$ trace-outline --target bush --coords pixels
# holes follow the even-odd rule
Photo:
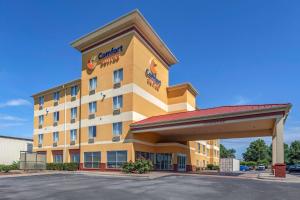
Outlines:
[[[75,171],[79,169],[79,164],[77,163],[64,163],[63,170],[71,171]]]
[[[218,165],[208,164],[207,165],[206,169],[209,170],[219,170],[219,166]]]
[[[263,165],[267,168],[269,164],[269,161],[265,159],[264,160],[260,160],[256,163],[259,165]]]
[[[10,165],[10,169],[13,170],[19,170],[20,162],[18,161],[19,162],[14,161],[13,164]]]
[[[207,167],[206,167],[208,170],[212,170],[214,165],[212,164],[207,164]]]
[[[130,161],[131,162],[124,163],[122,167],[122,171],[126,173],[137,173],[141,174],[146,173],[152,170],[153,170],[153,165],[151,161],[143,159],[140,159],[135,162],[134,163]]]
[[[75,171],[79,169],[79,164],[77,163],[47,163],[46,165],[46,169],[49,170],[56,170],[60,171],[64,170],[69,171]]]
[[[241,164],[239,165],[242,165],[250,167],[254,167],[258,164],[256,162],[252,161],[243,161],[239,163]]]
[[[11,170],[11,166],[9,165],[4,165],[0,168],[3,168],[0,170],[4,172],[7,173]]]

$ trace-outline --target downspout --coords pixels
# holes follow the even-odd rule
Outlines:
[[[79,119],[78,117],[79,123],[78,131],[79,137],[79,168],[80,170],[81,160],[81,92],[82,88],[81,83],[80,81],[80,85],[79,98]]]
[[[66,99],[66,95],[67,91],[65,85],[63,85],[64,91],[64,155],[63,159],[64,158],[63,160],[67,161],[66,158],[66,102],[67,104]]]

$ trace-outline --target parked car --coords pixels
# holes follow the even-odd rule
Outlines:
[[[300,172],[300,164],[296,164],[294,165],[290,165],[288,169],[289,173],[294,172]]]
[[[249,167],[244,165],[240,165],[240,171],[250,171],[250,168]]]
[[[257,166],[256,170],[259,171],[263,171],[267,168],[263,165],[261,164]]]

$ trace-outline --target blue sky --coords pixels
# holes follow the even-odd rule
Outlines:
[[[293,107],[287,122],[285,139],[288,144],[291,140],[300,139],[300,94],[299,90],[300,82],[300,22],[300,1],[178,1],[126,1],[20,1],[0,1],[0,134],[27,137],[31,137],[33,128],[32,124],[33,114],[31,95],[37,92],[80,77],[81,61],[80,53],[70,46],[70,42],[87,33],[136,8],[140,10],[168,46],[179,59],[179,63],[173,66],[170,71],[170,84],[174,84],[189,81],[198,89],[199,93],[197,103],[200,108],[237,104],[276,103],[292,102]],[[239,156],[252,139],[222,140],[226,146],[237,149]]]

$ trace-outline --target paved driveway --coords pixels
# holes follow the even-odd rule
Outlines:
[[[125,178],[96,176],[80,174],[58,174],[54,175],[45,175],[25,177],[4,178],[0,178],[0,199],[53,199],[73,199],[71,200],[81,199],[86,200],[99,199],[103,200],[108,199],[131,199],[129,200],[152,199],[158,200],[165,199],[182,199],[195,200],[204,199],[208,200],[213,199],[223,200],[242,199],[281,199],[298,199],[300,195],[300,184],[293,184],[268,182],[252,180],[237,179],[225,177],[189,176],[175,176],[163,177],[152,180],[146,180],[130,178]]]

